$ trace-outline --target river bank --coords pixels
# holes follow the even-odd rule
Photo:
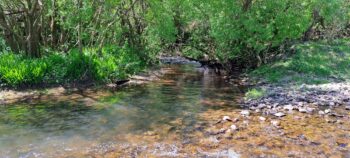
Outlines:
[[[322,115],[339,115],[331,111],[338,107],[345,109],[350,110],[350,78],[349,74],[350,62],[350,50],[348,46],[349,41],[345,39],[331,42],[320,41],[316,42],[310,42],[294,45],[295,53],[283,59],[278,60],[271,64],[262,66],[246,75],[246,83],[254,86],[246,93],[246,97],[242,101],[242,106],[253,111],[262,112],[263,114],[272,115],[285,116],[288,112],[295,111],[302,113],[312,113]]]
[[[126,80],[118,81],[118,83],[103,84],[91,83],[84,83],[61,85],[50,85],[31,88],[24,88],[20,90],[18,89],[6,89],[0,90],[0,105],[4,105],[11,104],[19,102],[26,102],[26,101],[42,99],[44,97],[53,99],[56,98],[60,98],[61,96],[68,95],[74,93],[87,92],[88,94],[93,96],[93,92],[95,92],[101,89],[105,89],[109,90],[114,91],[122,86],[132,85],[143,84],[154,81],[159,80],[159,76],[160,77],[166,73],[166,71],[155,67],[148,70],[142,73],[137,73],[139,74],[131,76]],[[95,96],[100,96],[99,94]],[[83,98],[83,96],[80,97]]]

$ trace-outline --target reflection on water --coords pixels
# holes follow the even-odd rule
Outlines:
[[[98,153],[105,154],[112,151],[116,152],[122,150],[125,155],[138,152],[127,150],[140,150],[147,147],[147,141],[152,142],[153,147],[152,152],[162,151],[165,156],[170,156],[178,149],[177,143],[191,142],[189,134],[199,130],[196,126],[200,120],[198,115],[211,109],[217,109],[228,110],[236,108],[235,101],[240,96],[240,90],[227,83],[221,78],[207,70],[201,69],[191,65],[183,66],[176,65],[162,67],[167,73],[161,80],[150,84],[125,87],[116,91],[101,90],[72,92],[66,95],[53,98],[49,96],[43,96],[39,99],[0,108],[0,157],[42,157],[81,156]],[[174,140],[167,146],[157,145],[157,141],[168,139],[172,136]],[[140,144],[144,142],[145,146],[139,146],[135,149],[129,146],[136,142]]]

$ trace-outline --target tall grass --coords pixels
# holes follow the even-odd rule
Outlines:
[[[65,83],[87,81],[89,80],[99,82],[113,82],[119,79],[123,79],[130,75],[142,70],[145,66],[145,63],[141,61],[139,57],[134,53],[132,49],[115,47],[104,47],[100,53],[96,49],[90,48],[85,48],[82,54],[78,51],[74,49],[67,53],[67,54],[55,52],[50,53],[41,58],[29,58],[25,56],[8,51],[2,51],[0,54],[0,81],[5,85],[14,87],[24,85],[29,85],[46,83],[50,84],[57,83]]]

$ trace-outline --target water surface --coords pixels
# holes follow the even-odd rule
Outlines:
[[[0,108],[0,157],[66,157],[70,156],[77,157],[93,155],[105,155],[111,152],[119,153],[124,156],[137,156],[138,150],[161,156],[175,156],[179,154],[177,147],[195,140],[190,135],[199,130],[198,124],[205,124],[199,115],[210,110],[220,110],[229,111],[238,107],[235,102],[241,94],[240,89],[227,83],[223,78],[206,69],[199,68],[195,65],[170,65],[161,67],[165,74],[160,80],[148,84],[128,86],[115,90],[105,90],[101,89],[72,91],[59,96],[40,96],[34,99]]]

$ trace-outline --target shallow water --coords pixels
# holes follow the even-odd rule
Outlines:
[[[223,78],[208,70],[196,67],[196,65],[169,65],[161,67],[161,71],[165,74],[160,80],[140,85],[126,86],[117,90],[99,89],[70,90],[54,89],[57,94],[51,92],[47,95],[40,95],[21,103],[0,107],[0,157],[21,157],[25,158],[38,157],[145,157],[240,157],[350,157],[350,112],[341,107],[332,110],[343,117],[312,114],[303,114],[296,111],[286,112],[287,116],[280,118],[272,116],[265,116],[258,112],[253,112],[248,118],[240,115],[241,110],[237,103],[242,97],[242,88],[227,83]],[[237,121],[217,123],[224,116],[228,116]],[[277,128],[271,122],[277,120],[281,123]],[[233,124],[239,128],[235,131],[229,130]],[[259,120],[261,116],[266,117],[265,121]]]
[[[159,148],[163,146],[162,139],[167,139],[170,135],[178,139],[167,145],[174,146],[179,142],[187,141],[187,135],[194,131],[199,120],[198,115],[210,109],[223,109],[228,110],[237,108],[235,101],[240,93],[240,89],[229,84],[222,78],[207,70],[191,65],[175,65],[171,66],[165,66],[161,69],[166,73],[160,80],[148,84],[123,87],[115,91],[107,90],[81,90],[54,97],[44,95],[26,102],[0,107],[0,157],[55,157],[97,155],[102,155],[110,151],[117,150],[123,147],[127,147],[136,142],[147,146],[149,137],[152,144],[158,143]],[[172,154],[162,150],[151,149],[156,154]],[[135,152],[125,151],[125,157]],[[173,154],[178,154],[172,149]]]

